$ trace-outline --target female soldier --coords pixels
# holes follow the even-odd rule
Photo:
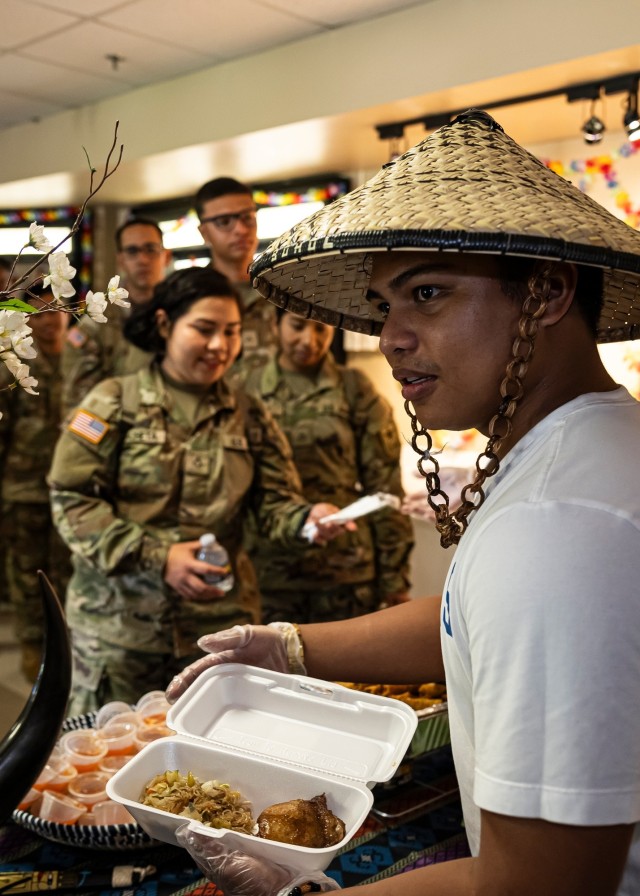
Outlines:
[[[241,552],[242,525],[249,508],[255,515],[263,533],[291,549],[305,544],[298,534],[307,518],[314,522],[337,508],[326,503],[313,508],[300,496],[300,483],[285,439],[262,404],[239,391],[231,392],[222,378],[241,350],[241,313],[239,299],[232,286],[216,270],[193,268],[175,273],[157,286],[151,304],[141,307],[128,323],[127,338],[154,351],[156,360],[135,374],[105,380],[93,389],[74,412],[58,442],[50,474],[51,497],[55,522],[74,555],[74,571],[67,594],[67,616],[73,639],[74,674],[70,712],[86,712],[113,698],[133,702],[146,690],[164,687],[174,672],[195,657],[197,637],[207,631],[256,620],[260,609],[248,576],[251,566]],[[200,534],[213,531],[230,554],[236,585],[226,594],[201,577],[221,569],[195,559]],[[334,536],[336,527],[321,527],[320,540]]]
[[[265,402],[290,442],[305,496],[311,501],[330,500],[342,507],[364,495],[380,491],[402,496],[399,466],[400,444],[390,408],[362,372],[336,364],[329,350],[335,328],[316,320],[308,320],[278,308],[279,351],[276,359],[247,375],[246,388]],[[261,536],[251,554],[257,570],[262,597],[264,622],[293,619],[305,623],[348,618],[408,599],[408,558],[413,544],[410,520],[397,511],[388,509],[359,521],[357,530],[340,535],[326,551],[314,547],[293,557]]]

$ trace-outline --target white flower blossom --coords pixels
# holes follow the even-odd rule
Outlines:
[[[33,339],[31,327],[27,323],[28,315],[24,312],[6,310],[0,310],[0,350],[12,349],[18,356],[25,358],[35,358],[37,353],[33,345]]]
[[[13,348],[13,341],[17,334],[21,334],[26,326],[30,330],[26,325],[27,315],[25,312],[16,311],[11,309],[0,309],[0,351]]]
[[[44,225],[39,225],[34,222],[29,226],[29,243],[33,245],[37,250],[44,252],[52,251],[53,247],[48,238],[44,234]]]
[[[11,373],[25,391],[34,395],[40,394],[34,390],[38,383],[37,379],[30,376],[30,370],[28,366],[20,361],[18,357],[12,352],[9,351],[0,353],[0,356]]]
[[[35,358],[37,354],[33,344],[33,337],[31,328],[25,325],[24,327],[14,333],[12,339],[13,348],[16,354],[23,358]]]
[[[75,294],[75,290],[69,281],[76,275],[76,269],[71,266],[65,253],[63,252],[55,252],[48,257],[50,274],[44,278],[43,283],[44,287],[50,286],[53,293],[56,299],[65,298],[69,298]]]
[[[117,275],[110,279],[107,289],[107,295],[109,302],[126,308],[130,307],[130,302],[126,301],[129,294],[127,290],[121,287],[119,287],[120,277]]]
[[[86,312],[91,319],[97,322],[106,322],[107,320],[103,313],[107,305],[107,301],[103,292],[94,293],[90,290],[87,294],[86,299]]]

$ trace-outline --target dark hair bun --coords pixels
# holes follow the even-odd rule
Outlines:
[[[165,341],[158,331],[156,319],[156,311],[163,309],[171,323],[186,313],[194,302],[207,297],[227,297],[235,301],[242,313],[242,305],[240,297],[234,287],[226,277],[212,267],[190,267],[173,272],[167,278],[156,285],[151,302],[133,307],[132,315],[127,320],[124,327],[124,336],[136,346],[157,356],[163,354]]]

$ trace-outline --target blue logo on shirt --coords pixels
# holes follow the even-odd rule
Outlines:
[[[451,581],[455,567],[455,563],[454,563],[447,581],[446,591],[443,602],[442,623],[447,634],[452,637],[451,615],[450,610],[450,594],[449,585]]]

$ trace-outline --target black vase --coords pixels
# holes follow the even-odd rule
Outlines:
[[[62,606],[49,580],[42,571],[38,571],[41,592],[45,613],[45,629],[43,658],[37,678],[27,702],[18,719],[0,744],[0,822],[8,819],[23,797],[37,779],[55,744],[65,717],[71,684],[71,654],[70,641]]]

